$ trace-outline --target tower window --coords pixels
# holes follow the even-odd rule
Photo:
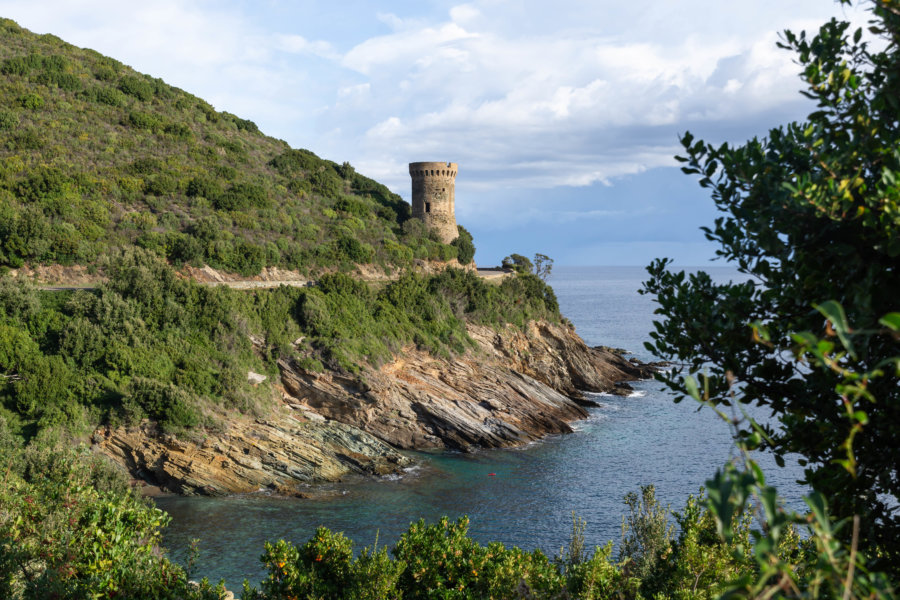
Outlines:
[[[425,211],[426,213],[430,213],[431,211],[431,204],[430,202],[426,202],[425,205]]]

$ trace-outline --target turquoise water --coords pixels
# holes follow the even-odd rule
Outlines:
[[[733,453],[728,428],[709,411],[690,403],[674,404],[655,381],[634,383],[636,394],[629,398],[594,396],[601,404],[569,435],[551,437],[521,449],[484,451],[473,454],[416,455],[421,464],[400,478],[326,486],[327,498],[311,500],[262,497],[206,498],[162,498],[157,503],[174,517],[164,541],[176,559],[183,559],[192,538],[201,540],[194,577],[224,578],[233,589],[245,577],[256,583],[262,576],[259,560],[265,540],[288,539],[302,544],[320,524],[344,533],[361,547],[372,544],[379,535],[379,545],[392,545],[413,520],[469,515],[472,535],[483,543],[494,540],[528,549],[539,548],[552,555],[568,542],[573,512],[586,521],[585,538],[590,546],[621,538],[622,496],[644,484],[655,483],[658,497],[677,510]],[[653,319],[651,299],[636,293],[645,274],[641,268],[619,267],[556,268],[552,281],[564,313],[587,342],[625,348],[644,360],[654,359],[643,347]],[[760,463],[790,504],[799,507],[803,490],[795,482],[801,472],[795,465],[779,470],[768,456],[760,456]],[[706,269],[719,279],[737,278],[733,269]]]

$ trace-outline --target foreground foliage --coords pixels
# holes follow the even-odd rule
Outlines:
[[[391,549],[376,546],[354,554],[352,540],[321,527],[302,547],[283,540],[266,545],[262,559],[268,573],[258,588],[244,582],[244,600],[319,599],[549,599],[558,598],[600,599],[756,597],[813,597],[894,598],[888,579],[868,569],[864,555],[842,545],[835,536],[837,528],[819,496],[810,497],[811,520],[781,508],[757,470],[741,472],[732,467],[709,482],[709,497],[691,496],[682,511],[673,513],[658,503],[652,485],[626,497],[627,512],[618,557],[614,559],[612,543],[589,552],[583,544],[583,522],[575,519],[570,546],[552,559],[539,550],[529,552],[495,542],[483,546],[468,536],[468,519],[413,523]],[[185,568],[168,561],[158,543],[169,516],[133,494],[122,475],[85,450],[62,449],[58,437],[46,434],[22,450],[9,443],[10,433],[0,417],[0,569],[0,596],[11,600],[104,598],[219,599],[225,594],[222,584],[190,583]],[[755,493],[758,499],[754,509],[746,500]]]
[[[211,586],[205,581],[190,585],[185,569],[167,560],[159,545],[161,530],[170,518],[128,489],[126,480],[106,463],[82,451],[62,450],[49,445],[35,444],[25,451],[17,451],[6,445],[0,446],[0,466],[4,474],[0,488],[0,597],[11,600],[38,599],[138,598],[216,600],[222,596],[222,586]],[[0,435],[4,444],[10,442],[4,420],[0,417]]]
[[[392,549],[365,548],[355,559],[351,541],[322,527],[302,548],[285,541],[267,545],[262,560],[269,574],[258,589],[245,582],[243,599],[261,600],[300,598],[343,599],[369,598],[452,599],[560,599],[707,599],[725,597],[794,597],[895,598],[886,576],[867,570],[865,559],[836,541],[835,527],[818,495],[809,500],[815,518],[808,520],[778,506],[773,492],[763,481],[731,469],[711,480],[710,498],[691,496],[682,512],[672,513],[657,502],[652,485],[626,498],[628,508],[618,560],[612,557],[612,542],[589,553],[583,546],[583,522],[575,521],[571,546],[552,560],[538,550],[528,552],[493,542],[483,547],[468,536],[468,520],[462,517],[454,523],[445,517],[435,524],[413,523]],[[763,502],[754,511],[746,500],[756,490]]]
[[[900,577],[900,313],[900,184],[900,76],[900,14],[895,3],[881,0],[872,3],[874,43],[866,42],[861,29],[851,33],[848,23],[831,20],[813,37],[785,31],[782,46],[794,52],[808,87],[804,93],[818,104],[806,121],[772,129],[767,138],[736,147],[695,141],[689,133],[683,136],[685,172],[698,175],[723,214],[705,234],[720,245],[719,255],[736,265],[749,279],[741,283],[717,284],[706,274],[669,273],[665,260],[652,264],[645,292],[656,295],[663,320],[657,324],[650,347],[659,356],[679,362],[664,380],[683,397],[700,389],[703,400],[720,407],[754,404],[770,408],[779,425],[745,422],[738,435],[744,445],[772,450],[780,462],[787,453],[799,453],[807,482],[827,499],[832,511],[843,520],[860,516],[857,544],[884,568]],[[848,545],[853,533],[845,525],[839,533]]]

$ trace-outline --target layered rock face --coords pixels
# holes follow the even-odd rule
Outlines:
[[[360,428],[398,448],[419,450],[441,448],[467,450],[476,447],[506,447],[530,442],[549,434],[571,432],[570,422],[587,417],[581,391],[627,393],[631,390],[622,382],[651,376],[652,368],[635,365],[613,353],[587,347],[581,339],[565,326],[532,322],[525,333],[511,327],[500,333],[487,327],[469,326],[469,333],[480,345],[479,351],[445,360],[410,348],[382,368],[366,370],[362,377],[352,379],[332,373],[319,374],[298,369],[291,363],[281,363],[283,385],[294,400],[323,416]]]
[[[232,421],[223,433],[198,442],[181,440],[169,435],[157,435],[152,425],[145,422],[138,428],[97,431],[94,436],[97,449],[128,469],[132,475],[167,491],[188,495],[219,495],[263,491],[286,495],[301,495],[307,484],[336,481],[350,474],[387,475],[409,464],[410,460],[383,442],[357,428],[287,407],[283,407],[266,419]]]
[[[410,348],[379,368],[366,368],[359,376],[310,372],[289,361],[280,362],[283,406],[267,419],[232,422],[224,433],[203,442],[188,442],[154,435],[149,425],[129,430],[121,429],[96,433],[97,448],[139,476],[171,491],[186,494],[217,494],[250,492],[263,489],[292,494],[305,484],[338,480],[352,473],[382,475],[401,469],[410,460],[395,450],[469,449],[516,446],[550,434],[571,432],[570,422],[587,417],[582,390],[626,394],[631,390],[624,381],[650,377],[653,370],[651,366],[634,364],[613,353],[587,346],[569,327],[534,321],[523,331],[510,327],[501,331],[472,325],[468,332],[480,347],[460,357],[441,358]]]

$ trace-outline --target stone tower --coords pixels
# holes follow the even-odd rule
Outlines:
[[[457,224],[455,218],[455,183],[458,167],[456,163],[444,162],[417,162],[409,164],[409,170],[412,180],[412,216],[423,220],[427,226],[437,231],[443,243],[449,243],[458,237]]]

